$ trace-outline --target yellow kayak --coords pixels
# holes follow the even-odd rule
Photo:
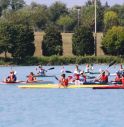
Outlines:
[[[48,89],[55,88],[59,88],[58,84],[39,84],[35,85],[29,84],[31,85],[19,85],[18,88],[37,88]],[[66,88],[90,88],[97,87],[110,86],[108,85],[101,85],[92,84],[88,85],[70,85]],[[61,88],[63,88],[62,86]]]

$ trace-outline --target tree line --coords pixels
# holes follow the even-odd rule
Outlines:
[[[43,49],[43,55],[49,56],[52,55],[63,55],[62,41],[61,32],[74,32],[72,40],[73,42],[72,46],[74,55],[90,55],[94,54],[94,39],[93,34],[95,22],[94,15],[94,9],[95,9],[93,0],[87,0],[86,4],[79,7],[80,6],[75,6],[72,8],[67,8],[66,4],[60,2],[56,2],[49,6],[41,4],[37,4],[36,2],[32,2],[30,5],[26,5],[25,0],[0,0],[0,52],[11,53],[13,57],[17,60],[23,59],[27,56],[32,56],[35,50],[34,43],[34,36],[33,31],[45,31],[45,35],[43,39],[43,44],[41,48]],[[103,5],[102,5],[100,0],[97,0],[97,32],[103,32],[104,34],[101,47],[106,54],[117,55],[123,55],[124,35],[122,34],[124,31],[124,5],[119,5],[109,6],[107,2]]]

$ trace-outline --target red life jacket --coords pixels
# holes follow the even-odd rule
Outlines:
[[[122,77],[121,79],[123,86],[124,84],[124,77]]]
[[[80,79],[80,75],[79,74],[75,74],[75,80],[79,80]]]
[[[101,79],[102,82],[108,82],[108,76],[106,75],[102,75],[100,79]]]
[[[61,82],[61,85],[66,86],[68,86],[68,79],[66,79],[62,78],[60,82]]]
[[[31,75],[28,76],[28,81],[34,81],[34,77]]]
[[[115,79],[115,82],[121,82],[121,80],[120,76],[117,75]]]

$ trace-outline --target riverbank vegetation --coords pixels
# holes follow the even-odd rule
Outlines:
[[[38,64],[37,63],[54,65],[55,64],[73,64],[78,63],[76,64],[89,63],[104,63],[109,62],[113,59],[116,59],[117,62],[123,62],[123,58],[119,57],[120,55],[124,55],[123,51],[124,43],[124,5],[117,5],[109,6],[107,2],[103,5],[100,0],[96,0],[97,5],[97,32],[103,32],[104,35],[101,47],[103,49],[104,53],[111,56],[97,57],[92,56],[94,54],[96,48],[94,43],[94,39],[93,35],[95,23],[94,10],[95,8],[93,0],[87,0],[85,5],[79,6],[75,6],[69,9],[64,3],[60,2],[55,2],[50,6],[39,4],[33,1],[30,5],[26,5],[25,0],[0,0],[0,53],[6,52],[5,53],[9,52],[13,59],[8,62],[21,65],[23,64],[28,65]],[[62,39],[61,32],[70,32],[74,33],[72,39],[72,50],[73,54],[78,56],[68,57],[63,56],[63,44]],[[35,37],[33,33],[37,31],[45,31],[41,48],[42,54],[50,57],[42,57],[38,58],[32,57],[35,51],[35,46],[34,41]],[[7,58],[1,61],[6,62]],[[114,55],[118,57],[110,57]],[[53,26],[50,29],[49,26]],[[56,54],[58,56],[52,56]],[[54,26],[56,27],[54,31]],[[87,55],[92,55],[90,56],[85,56]]]
[[[105,63],[107,64],[111,62],[112,61],[116,61],[116,63],[124,63],[124,57],[107,56],[98,56],[100,57],[92,56],[83,56],[85,57],[79,56],[70,56],[66,57],[62,56],[61,57],[59,56],[52,56],[48,57],[39,57],[41,58],[33,57],[27,57],[26,60],[21,61],[23,62],[15,63],[15,61],[12,61],[14,60],[9,58],[5,60],[4,58],[0,58],[0,65],[12,65],[10,64],[17,65],[39,65],[37,64],[46,65],[61,65],[65,64],[63,65],[74,64],[82,64],[91,63],[96,64]]]

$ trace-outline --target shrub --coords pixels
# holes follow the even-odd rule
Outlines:
[[[72,51],[74,55],[84,55],[82,56],[86,55],[90,55],[94,54],[94,39],[92,31],[88,28],[86,27],[82,27],[78,29],[74,32],[72,39],[73,43],[72,42],[72,47],[73,51]]]

